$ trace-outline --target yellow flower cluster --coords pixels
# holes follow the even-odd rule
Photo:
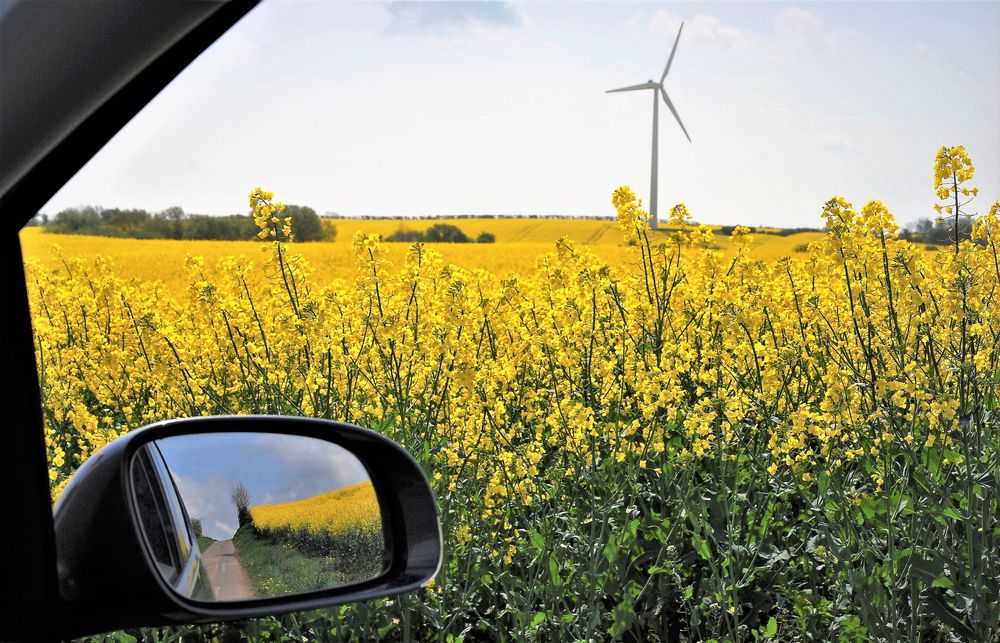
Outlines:
[[[668,221],[670,226],[682,227],[686,225],[691,216],[685,204],[683,203],[679,203],[672,207],[670,213]]]
[[[277,215],[286,209],[283,203],[273,201],[274,196],[272,192],[264,191],[258,186],[250,193],[249,198],[253,218],[255,223],[260,230],[258,236],[262,241],[269,238],[277,240],[293,240],[293,236],[290,217],[279,218]]]
[[[975,167],[962,145],[953,147],[941,147],[936,156],[934,166],[934,187],[937,197],[945,203],[934,204],[934,209],[938,214],[955,215],[954,225],[956,244],[958,236],[958,229],[962,215],[968,215],[962,208],[978,195],[978,188],[964,185],[974,177]],[[939,216],[938,223],[942,221]]]
[[[628,186],[621,186],[613,193],[612,202],[616,209],[618,219],[624,238],[628,241],[635,239],[640,231],[648,227],[648,214],[641,209],[641,202],[637,200],[636,196]]]
[[[953,197],[961,184],[973,178],[975,168],[964,147],[960,146],[946,147],[942,146],[937,153],[934,165],[934,176],[933,185],[939,199],[946,200]],[[978,188],[968,188],[961,192],[965,196],[974,196],[978,194]]]

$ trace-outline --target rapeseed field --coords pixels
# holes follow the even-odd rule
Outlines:
[[[561,238],[530,259],[480,246],[459,249],[382,243],[376,231],[359,229],[334,244],[293,244],[275,196],[258,188],[249,197],[264,242],[189,244],[183,252],[162,242],[121,242],[150,252],[111,260],[115,239],[79,252],[66,238],[61,253],[49,256],[44,234],[24,235],[53,494],[94,450],[133,428],[164,418],[216,414],[267,413],[331,418],[368,426],[402,443],[426,469],[438,499],[445,542],[445,563],[432,587],[390,600],[295,616],[298,636],[415,640],[653,640],[992,641],[1000,634],[1000,413],[1000,200],[981,208],[970,238],[931,253],[897,238],[897,224],[886,205],[874,199],[858,207],[836,196],[821,206],[827,230],[811,239],[806,252],[758,253],[763,237],[739,227],[722,243],[709,227],[693,225],[683,204],[672,208],[668,233],[652,233],[639,200],[624,186],[612,194],[620,241],[587,245],[581,238]],[[973,197],[973,164],[960,146],[940,150],[931,176],[943,218],[958,217]],[[277,637],[294,625],[274,617],[243,625],[248,637]],[[501,249],[516,247],[501,227],[490,222]],[[150,634],[219,635],[212,627]],[[184,278],[153,276],[152,263]]]

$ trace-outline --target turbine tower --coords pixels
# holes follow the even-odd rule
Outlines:
[[[657,198],[658,162],[658,114],[659,96],[662,95],[663,100],[677,121],[689,142],[692,142],[677,112],[663,86],[664,81],[668,73],[675,54],[683,26],[682,22],[659,83],[650,80],[645,83],[606,91],[606,93],[645,90],[653,90],[653,120],[650,206],[651,227],[654,231],[658,228]]]

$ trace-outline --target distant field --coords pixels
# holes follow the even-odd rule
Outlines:
[[[322,283],[338,278],[349,279],[355,274],[351,240],[356,231],[387,236],[400,229],[423,230],[436,223],[452,223],[472,238],[484,231],[496,234],[496,244],[427,244],[443,255],[444,261],[468,268],[481,268],[496,274],[527,275],[534,269],[539,256],[554,249],[554,244],[562,235],[589,247],[611,265],[622,266],[628,261],[628,250],[623,241],[616,221],[544,219],[456,219],[414,220],[387,219],[383,220],[336,220],[337,237],[335,242],[313,242],[294,245],[294,250],[304,256],[315,269],[317,282]],[[230,256],[244,256],[263,262],[270,247],[255,241],[192,241],[120,239],[116,238],[50,234],[39,228],[27,228],[20,233],[25,259],[36,259],[51,268],[60,262],[53,248],[58,245],[66,257],[89,259],[99,254],[111,257],[122,272],[142,281],[161,280],[172,293],[183,293],[189,281],[183,259],[188,255],[204,257],[210,273],[217,259]],[[765,234],[754,235],[753,257],[769,261],[793,253],[796,247],[821,238],[822,233],[800,233],[785,237]],[[387,244],[389,262],[397,267],[409,243]],[[713,241],[723,250],[731,249],[730,238],[719,235]]]
[[[394,219],[372,220],[337,219],[331,220],[337,227],[338,241],[349,241],[357,230],[370,234],[377,233],[385,237],[399,230],[425,231],[434,224],[450,224],[458,227],[473,239],[481,232],[495,233],[497,243],[507,244],[516,243],[550,243],[563,236],[568,236],[576,242],[591,245],[612,246],[621,245],[622,240],[616,220],[611,218],[604,220],[529,219],[514,218],[436,219]]]

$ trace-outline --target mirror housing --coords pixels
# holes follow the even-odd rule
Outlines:
[[[125,627],[179,624],[250,618],[311,609],[387,596],[419,588],[435,576],[442,561],[442,539],[436,504],[425,474],[411,455],[396,443],[372,431],[344,423],[308,418],[273,416],[222,416],[165,421],[130,432],[94,453],[75,474],[54,506],[54,515],[60,610],[67,625],[59,628],[59,636],[68,638]],[[251,432],[310,437],[335,444],[352,453],[367,469],[382,512],[384,538],[389,552],[389,567],[380,575],[368,581],[299,594],[213,603],[186,598],[167,586],[147,548],[132,493],[129,471],[134,455],[147,444],[170,436]]]

